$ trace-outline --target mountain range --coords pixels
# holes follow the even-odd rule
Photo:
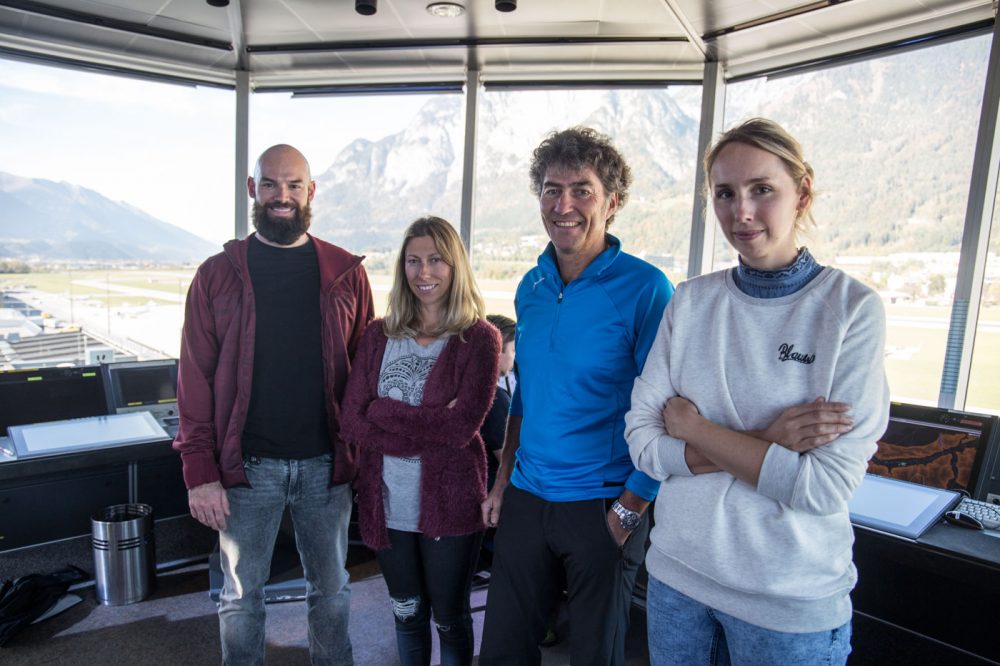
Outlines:
[[[112,201],[95,191],[65,182],[25,178],[0,171],[0,258],[56,260],[128,261],[186,262],[200,260],[217,251],[216,245],[177,227],[159,220],[127,203]]]
[[[682,109],[672,92],[662,90],[652,94],[639,90],[581,91],[567,93],[545,91],[515,95],[484,95],[480,110],[475,224],[477,243],[508,242],[511,232],[523,234],[541,233],[536,202],[529,189],[528,161],[538,141],[553,129],[574,125],[593,126],[615,138],[635,172],[633,225],[642,226],[682,203],[688,206],[693,174],[689,168],[697,142],[697,121],[690,110]],[[316,233],[349,247],[366,249],[394,249],[403,227],[425,214],[436,214],[458,224],[461,197],[464,108],[461,97],[440,97],[430,100],[404,131],[373,141],[359,138],[346,147],[318,178],[313,223]]]
[[[986,65],[987,42],[980,38],[773,80],[759,79],[727,85],[727,125],[756,114],[776,119],[800,139],[815,172],[817,230],[808,244],[822,256],[959,249]],[[478,258],[521,261],[536,256],[542,242],[519,243],[519,237],[543,233],[527,173],[532,150],[549,131],[573,125],[588,125],[610,135],[631,165],[634,176],[631,198],[611,228],[631,249],[662,256],[685,254],[689,238],[700,106],[699,85],[652,89],[484,92],[480,97],[474,239]],[[361,254],[395,250],[404,227],[421,215],[436,214],[459,224],[462,179],[465,105],[462,95],[432,97],[403,130],[377,140],[358,139],[348,144],[318,176],[312,231]],[[0,174],[0,257],[191,260],[216,252],[216,246],[133,207],[76,185]]]
[[[957,250],[960,245],[988,51],[988,40],[979,38],[772,80],[759,79],[727,85],[727,127],[755,115],[774,118],[802,141],[804,153],[816,171],[814,213],[819,225],[807,241],[824,255]],[[693,195],[700,97],[699,86],[675,86],[668,89],[541,91],[480,95],[475,228],[479,257],[493,245],[511,245],[518,235],[543,233],[527,176],[530,153],[548,131],[577,124],[590,125],[611,136],[631,164],[635,180],[629,204],[618,214],[613,230],[629,246],[649,254],[676,255],[687,253]],[[395,249],[402,229],[417,216],[433,213],[459,223],[464,109],[461,97],[442,97],[431,100],[405,130],[374,142],[360,138],[349,145],[318,178],[314,223],[316,232],[360,251]]]

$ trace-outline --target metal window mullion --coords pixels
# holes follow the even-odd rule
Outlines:
[[[711,145],[714,137],[722,128],[725,102],[725,84],[722,65],[718,62],[706,62],[704,68],[701,111],[695,179],[687,277],[694,277],[712,269],[715,240],[715,226],[714,214],[710,214],[704,194],[706,183],[702,162],[702,158]]]
[[[471,262],[473,249],[472,244],[473,219],[475,204],[476,164],[476,154],[479,98],[479,70],[470,67],[467,73],[465,92],[466,98],[465,131],[460,231],[461,238],[467,249]]]
[[[248,233],[248,210],[247,181],[249,165],[248,145],[249,123],[249,72],[245,70],[236,71],[236,104],[234,180],[234,202],[235,222],[234,229],[236,238],[245,238]]]
[[[994,26],[974,159],[957,277],[938,401],[939,407],[965,409],[988,251],[994,204],[997,192],[998,162],[1000,158],[1000,128],[997,123],[1000,106],[1000,20]]]

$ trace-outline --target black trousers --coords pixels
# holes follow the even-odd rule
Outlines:
[[[624,644],[636,574],[643,557],[649,525],[647,515],[622,548],[617,545],[607,526],[607,512],[612,500],[599,499],[573,502],[549,502],[511,485],[505,492],[501,517],[495,540],[495,553],[488,595],[484,631],[479,661],[480,666],[537,665],[541,660],[540,643],[552,607],[558,568],[565,568],[570,620],[571,664],[603,666],[624,664]]]
[[[422,534],[388,529],[391,548],[377,552],[377,557],[389,592],[395,618],[398,651],[401,666],[427,666],[431,660],[430,622],[432,613],[440,641],[441,666],[467,666],[473,662],[474,638],[470,604],[470,590],[474,567],[481,543],[481,533],[452,537],[430,538]]]

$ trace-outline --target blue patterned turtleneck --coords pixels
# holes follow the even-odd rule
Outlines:
[[[806,247],[799,250],[796,260],[789,266],[774,270],[759,270],[746,265],[740,257],[738,266],[732,268],[732,276],[735,283],[742,292],[752,297],[761,298],[777,298],[794,293],[810,282],[823,268],[812,256]]]

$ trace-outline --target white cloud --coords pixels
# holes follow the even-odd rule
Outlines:
[[[119,108],[145,107],[192,113],[197,112],[197,88],[172,84],[162,84],[123,77],[89,72],[82,74],[78,71],[7,60],[0,69],[0,88],[4,87],[24,93],[57,97],[112,105]]]
[[[27,177],[64,181],[90,188],[111,199],[126,202],[161,219],[216,242],[227,239],[233,234],[235,127],[235,96],[232,91],[171,85],[0,59],[0,170]],[[424,96],[296,98],[286,94],[251,95],[250,162],[267,146],[282,142],[298,146],[309,157],[315,175],[322,173],[349,142],[360,137],[378,140],[405,127],[429,97]]]

